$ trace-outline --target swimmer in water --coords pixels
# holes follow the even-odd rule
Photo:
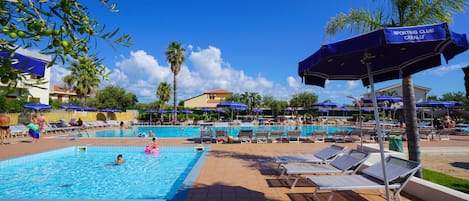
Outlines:
[[[117,157],[116,161],[115,162],[116,165],[120,165],[125,162],[124,161],[122,154],[119,154]]]

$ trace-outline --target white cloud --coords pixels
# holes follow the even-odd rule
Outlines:
[[[469,64],[454,64],[456,65],[443,66],[435,68],[432,68],[428,70],[423,72],[422,75],[433,75],[441,77],[453,71],[458,70],[462,72],[460,69],[464,67],[469,65]]]
[[[353,81],[347,81],[347,87],[348,89],[352,89],[358,86],[360,82],[361,81],[355,81],[357,80]]]
[[[297,88],[300,87],[301,83],[296,79],[291,76],[290,75],[287,79],[288,86],[293,88]]]
[[[224,60],[222,56],[222,52],[219,48],[211,46],[206,48],[194,47],[190,45],[187,48],[186,61],[177,76],[177,83],[178,101],[184,100],[198,95],[208,90],[218,89],[222,89],[230,91],[234,93],[253,92],[259,92],[260,95],[271,95],[280,100],[289,100],[294,94],[303,92],[306,90],[304,85],[297,79],[292,76],[287,76],[286,83],[275,82],[267,77],[263,76],[261,71],[255,75],[248,75],[245,71],[237,69]],[[103,87],[109,84],[117,85],[124,88],[128,91],[136,94],[140,102],[151,102],[157,100],[155,95],[157,87],[160,82],[167,82],[173,87],[173,75],[169,66],[166,62],[162,64],[153,56],[142,50],[132,51],[127,55],[121,55],[115,63],[115,67],[109,66],[108,71],[112,71],[110,79],[102,82],[101,86]],[[63,76],[68,73],[66,69],[57,67],[53,73],[54,80],[61,80]]]
[[[50,82],[51,86],[55,85],[59,86],[63,86],[64,85],[63,81],[63,77],[71,73],[69,72],[71,71],[61,66],[55,65],[51,67],[51,72],[50,70],[51,75],[50,78]]]

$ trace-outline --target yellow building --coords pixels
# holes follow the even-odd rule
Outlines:
[[[184,107],[187,108],[216,108],[216,105],[220,103],[225,102],[225,98],[231,95],[232,93],[228,91],[220,89],[216,89],[216,90],[207,91],[202,94],[183,101],[184,103]]]

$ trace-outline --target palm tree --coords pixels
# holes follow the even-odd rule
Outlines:
[[[374,12],[367,11],[363,9],[352,9],[349,14],[340,14],[332,18],[328,23],[326,29],[326,35],[334,35],[338,32],[348,28],[353,32],[360,33],[371,31],[381,27],[394,27],[409,26],[427,24],[442,22],[451,22],[453,16],[458,12],[463,11],[466,4],[465,0],[443,0],[439,1],[417,0],[389,0],[389,6],[390,10],[386,13],[384,9],[378,9]],[[409,159],[415,161],[420,161],[420,151],[417,120],[416,105],[412,76],[408,75],[402,79],[403,94],[404,110],[408,143]],[[422,177],[421,170],[415,176]]]
[[[170,64],[171,70],[173,73],[173,101],[174,99],[173,109],[176,110],[177,102],[177,82],[176,78],[178,74],[185,59],[185,50],[180,43],[174,41],[169,44],[169,45],[166,50],[165,54],[167,58],[167,60]],[[175,120],[176,116],[177,115],[173,115],[173,120]]]
[[[158,86],[156,93],[157,98],[159,98],[161,104],[163,104],[163,105],[170,100],[171,96],[171,86],[166,82],[161,82]],[[158,107],[161,108],[161,105]]]
[[[91,57],[81,57],[76,61],[72,62],[68,69],[71,71],[70,74],[63,77],[63,81],[66,87],[69,88],[77,94],[80,100],[81,106],[84,106],[86,102],[86,98],[95,91],[101,82],[100,77],[106,77],[109,75],[104,73],[105,68],[101,61],[96,57],[92,55]]]

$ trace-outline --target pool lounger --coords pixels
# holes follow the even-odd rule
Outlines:
[[[312,182],[316,187],[312,197],[316,200],[320,200],[317,194],[320,191],[331,191],[328,200],[332,200],[335,191],[362,190],[382,189],[385,188],[382,165],[380,161],[363,170],[361,175],[326,176],[310,176],[306,177],[308,181]],[[400,200],[400,193],[403,189],[410,179],[421,166],[421,164],[417,162],[391,156],[385,159],[385,167],[387,171],[387,176],[389,183],[389,188],[393,190],[394,192],[393,200]]]
[[[325,163],[329,162],[339,155],[338,154],[345,150],[346,147],[344,147],[333,144],[319,151],[313,155],[308,155],[286,156],[275,156],[274,159],[278,166],[280,168],[282,164],[291,163]]]
[[[339,156],[329,163],[327,164],[298,163],[290,164],[282,164],[283,170],[280,177],[284,176],[291,189],[293,189],[298,181],[301,175],[324,174],[354,174],[361,166],[366,160],[369,156],[369,153],[363,152],[354,149],[346,154]],[[294,177],[294,181],[290,184],[290,177]]]

